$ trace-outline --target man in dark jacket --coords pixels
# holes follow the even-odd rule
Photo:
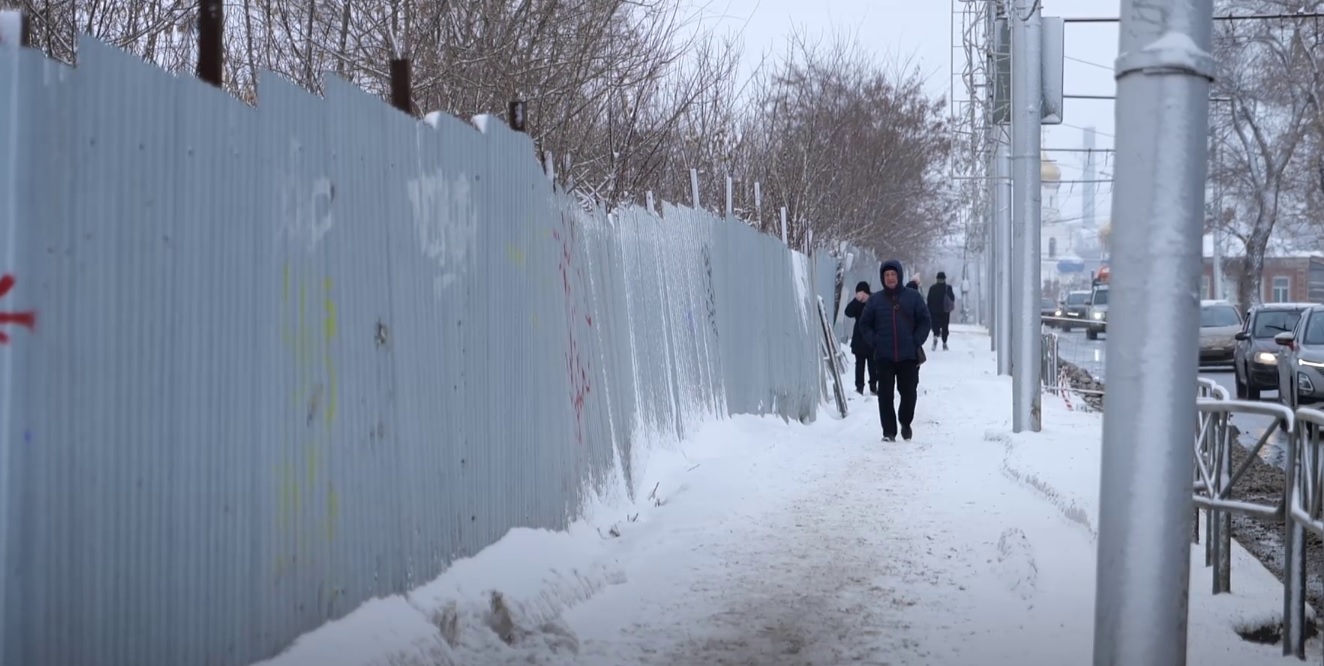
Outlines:
[[[916,405],[920,354],[930,332],[930,314],[924,299],[917,290],[902,287],[903,268],[898,260],[888,260],[879,267],[883,289],[871,295],[859,320],[861,331],[873,349],[878,376],[879,410],[885,441],[895,442],[899,417],[901,437],[909,441],[913,435],[912,424]],[[893,402],[894,390],[901,395],[899,415]]]
[[[948,349],[948,344],[950,316],[955,304],[955,296],[951,286],[945,282],[945,273],[940,271],[936,275],[936,282],[929,288],[926,300],[933,324],[933,349],[936,351],[940,336],[944,351]]]
[[[863,394],[865,369],[868,369],[870,393],[877,394],[876,380],[877,373],[873,357],[873,351],[861,330],[860,317],[864,309],[865,304],[871,294],[871,290],[868,281],[862,281],[857,284],[855,296],[847,305],[844,312],[845,316],[856,319],[853,329],[851,341],[851,350],[855,358],[855,387],[857,393]]]

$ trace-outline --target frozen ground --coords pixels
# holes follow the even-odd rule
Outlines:
[[[606,502],[565,534],[520,529],[411,595],[371,602],[347,618],[306,636],[267,666],[418,664],[748,665],[867,664],[1088,664],[1091,660],[1099,416],[1070,410],[1061,399],[1045,396],[1043,434],[1009,435],[1010,381],[993,375],[987,337],[973,329],[957,329],[949,352],[936,351],[923,369],[915,441],[883,444],[874,401],[856,396],[844,421],[826,413],[810,427],[748,416],[710,423],[676,451],[662,451],[650,458],[637,504]],[[1258,562],[1236,547],[1232,594],[1213,600],[1201,550],[1193,551],[1190,663],[1245,666],[1282,662],[1279,648],[1240,640],[1233,628],[1276,621],[1282,590]]]

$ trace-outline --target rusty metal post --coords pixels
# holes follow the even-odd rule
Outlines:
[[[393,107],[408,115],[413,116],[411,61],[406,58],[391,58],[389,62],[390,102]]]
[[[200,79],[219,88],[223,88],[224,66],[224,9],[223,0],[199,0],[198,26],[196,76]]]

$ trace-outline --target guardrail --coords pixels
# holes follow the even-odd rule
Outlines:
[[[1193,499],[1197,512],[1204,511],[1206,567],[1213,567],[1213,594],[1231,591],[1231,515],[1235,513],[1282,521],[1284,530],[1282,643],[1283,654],[1305,660],[1306,624],[1306,580],[1305,531],[1324,537],[1324,411],[1307,407],[1292,410],[1279,404],[1229,399],[1227,391],[1210,380],[1200,379],[1197,402],[1198,426],[1194,444],[1194,469]],[[1280,426],[1287,432],[1282,495],[1272,504],[1233,499],[1233,490]],[[1242,445],[1232,437],[1231,418],[1238,414],[1268,417],[1274,421],[1249,449],[1247,458],[1233,470],[1232,447]],[[1198,518],[1194,538],[1199,543],[1200,529]]]
[[[1074,386],[1070,378],[1067,364],[1062,361],[1060,353],[1060,336],[1044,326],[1041,330],[1041,383],[1044,391],[1063,398],[1066,402],[1069,409],[1077,409],[1077,404],[1072,399],[1074,395],[1089,396],[1102,396],[1104,392]]]

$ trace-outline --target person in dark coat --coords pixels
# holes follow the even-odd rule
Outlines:
[[[845,316],[856,319],[853,329],[851,340],[851,350],[855,358],[855,388],[857,393],[863,394],[865,370],[867,366],[869,379],[868,385],[870,393],[877,394],[877,373],[873,356],[873,352],[861,330],[860,321],[860,316],[863,312],[865,304],[872,293],[868,281],[862,281],[857,284],[855,296],[847,305],[844,312]]]
[[[906,283],[906,287],[915,291],[919,292],[921,287],[919,282],[917,279],[913,279]]]
[[[948,344],[950,317],[956,301],[952,286],[945,282],[945,273],[940,271],[936,275],[936,282],[929,288],[926,300],[933,324],[933,349],[936,351],[940,336],[944,351],[948,349]]]
[[[877,372],[880,419],[885,441],[894,442],[898,433],[898,420],[902,438],[909,441],[913,435],[912,426],[917,399],[920,354],[931,330],[931,317],[923,296],[916,290],[902,287],[903,267],[898,260],[888,260],[881,265],[880,274],[884,288],[870,296],[859,319],[861,331],[873,350]],[[894,391],[900,394],[899,414],[894,403]]]

